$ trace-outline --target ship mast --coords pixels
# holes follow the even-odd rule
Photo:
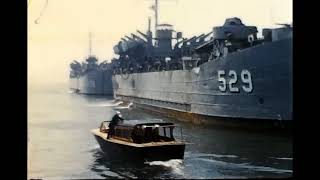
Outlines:
[[[158,7],[159,9],[158,4],[158,0],[155,0],[155,3],[150,7],[155,13],[155,30],[154,28],[155,32],[155,36],[156,36],[156,32],[158,24]]]
[[[151,32],[151,18],[149,16],[148,21],[148,33]]]
[[[155,30],[157,28],[158,24],[158,0],[155,0],[155,10],[154,8],[155,12]]]
[[[92,34],[93,33],[89,32],[89,57],[91,57],[92,49]]]

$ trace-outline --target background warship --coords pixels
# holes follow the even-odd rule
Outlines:
[[[113,83],[114,98],[134,102],[136,105],[158,111],[182,120],[189,120],[199,123],[205,122],[209,123],[221,119],[228,123],[239,119],[261,124],[265,122],[289,122],[293,119],[292,102],[292,25],[285,25],[281,28],[267,29],[262,30],[262,38],[257,37],[258,29],[254,26],[247,26],[238,18],[228,18],[222,26],[214,27],[211,32],[187,39],[182,37],[182,33],[174,31],[173,26],[168,24],[158,24],[158,1],[155,0],[155,38],[150,29],[150,18],[147,34],[138,31],[141,37],[132,33],[132,37],[125,36],[114,48],[115,53],[120,57],[112,60],[114,75],[112,79]]]
[[[78,93],[92,95],[113,95],[112,82],[112,73],[111,64],[106,61],[101,62],[103,63],[98,64],[98,59],[94,56],[91,55],[91,32],[90,35],[90,49],[88,58],[81,64],[75,60],[70,64],[71,71],[69,77],[69,88],[74,91]]]

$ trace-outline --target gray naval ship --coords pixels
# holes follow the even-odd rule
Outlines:
[[[69,79],[69,88],[74,91],[81,94],[96,95],[113,95],[112,82],[112,71],[109,63],[105,61],[99,64],[97,62],[97,58],[93,56],[89,56],[86,61],[81,64],[75,60],[70,64],[71,69]]]
[[[69,76],[69,88],[75,92],[82,94],[93,95],[113,95],[112,82],[112,70],[111,63],[104,61],[98,65],[98,59],[94,56],[91,55],[91,34],[90,36],[90,54],[85,61],[81,65],[78,61],[74,60],[70,65],[71,70]]]
[[[141,36],[134,34],[130,37],[126,35],[114,48],[114,52],[120,56],[112,61],[114,67],[113,86],[114,98],[133,102],[138,106],[161,112],[184,121],[192,121],[196,123],[220,123],[234,125],[240,122],[249,122],[258,124],[258,126],[264,122],[274,124],[282,124],[293,122],[292,92],[292,25],[285,24],[278,28],[268,29],[263,29],[261,38],[257,37],[258,29],[254,26],[247,26],[238,18],[228,18],[222,26],[214,27],[211,32],[190,38],[183,38],[181,32],[174,31],[173,26],[168,24],[158,24],[156,11],[156,33],[154,38],[151,34],[149,18],[149,28],[146,34],[137,31]]]

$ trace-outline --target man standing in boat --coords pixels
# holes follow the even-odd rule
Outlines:
[[[112,136],[114,135],[115,129],[114,130],[115,125],[119,124],[120,123],[124,120],[122,117],[121,113],[118,111],[116,111],[116,113],[113,117],[110,123],[109,124],[109,130],[107,138],[108,139]]]

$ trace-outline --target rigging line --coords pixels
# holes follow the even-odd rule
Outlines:
[[[45,11],[48,5],[48,0],[46,0],[46,2],[38,18],[34,21],[36,23],[34,24],[39,24],[39,22],[40,18],[44,15],[43,14]]]
[[[28,0],[27,7],[29,7],[32,0]]]

